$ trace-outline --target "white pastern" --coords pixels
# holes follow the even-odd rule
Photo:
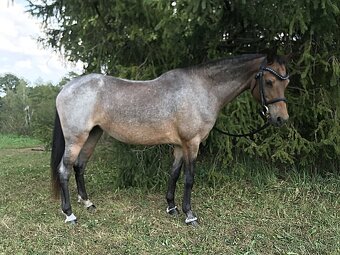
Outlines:
[[[197,217],[193,217],[195,218],[189,218],[185,219],[185,223],[188,224],[192,222],[197,221]]]
[[[90,200],[84,200],[81,198],[82,197],[78,195],[78,203],[83,203],[86,208],[88,208],[94,205],[93,204]]]
[[[62,213],[66,216],[65,223],[75,221],[77,220],[76,216],[72,213],[72,214],[68,216],[64,213]]]

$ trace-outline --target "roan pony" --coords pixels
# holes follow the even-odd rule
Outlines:
[[[61,203],[62,211],[66,216],[65,222],[76,223],[76,217],[72,212],[68,185],[70,176],[73,168],[75,172],[79,202],[83,202],[88,209],[95,209],[94,205],[89,199],[85,189],[84,172],[87,163],[93,152],[97,142],[104,131],[116,139],[125,143],[146,145],[165,144],[174,144],[174,160],[171,171],[166,198],[168,205],[166,212],[172,215],[179,213],[175,203],[175,190],[182,166],[184,166],[185,185],[182,209],[186,216],[185,223],[193,225],[197,225],[198,220],[191,208],[191,192],[194,181],[195,163],[200,143],[206,139],[214,126],[220,110],[228,103],[244,91],[250,89],[252,95],[263,106],[263,113],[271,124],[279,126],[289,119],[284,92],[289,82],[284,59],[277,56],[270,61],[265,55],[249,54],[215,61],[192,67],[168,71],[154,80],[142,81],[134,81],[97,74],[90,74],[75,79],[66,84],[57,97],[56,102],[57,111],[54,130],[51,160],[52,176],[52,185],[56,198],[61,193]]]

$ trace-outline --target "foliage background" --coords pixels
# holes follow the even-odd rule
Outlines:
[[[288,54],[292,57],[289,66],[291,81],[287,93],[290,121],[288,125],[280,129],[271,128],[250,139],[234,139],[212,132],[208,140],[201,150],[202,160],[205,170],[199,171],[204,175],[208,173],[214,176],[221,176],[244,157],[249,157],[274,163],[279,167],[287,164],[318,171],[318,165],[330,162],[337,170],[340,157],[340,88],[339,83],[340,67],[338,58],[340,51],[340,2],[329,0],[274,1],[270,0],[257,1],[243,0],[228,1],[224,0],[169,1],[143,0],[119,0],[115,1],[89,0],[54,0],[50,1],[29,1],[28,11],[43,21],[45,36],[39,40],[47,46],[62,52],[69,61],[81,60],[84,64],[85,72],[99,72],[131,79],[151,79],[170,69],[197,64],[207,60],[245,53],[264,52],[279,54]],[[153,176],[170,161],[168,146],[159,146],[148,149],[123,145],[115,141],[108,151],[115,154],[115,163],[122,166],[120,176],[130,185],[137,185],[146,174]],[[221,112],[217,125],[232,132],[245,132],[261,124],[261,120],[256,118],[258,106],[252,100],[249,93],[245,93]],[[28,103],[33,104],[36,112],[41,109],[41,115],[36,114],[37,118],[32,120],[32,127],[17,132],[31,132],[48,140],[54,110],[52,101],[57,89],[48,85],[47,88],[31,89],[38,94],[29,98]],[[7,114],[1,115],[1,130],[13,132],[8,121],[3,121],[11,115]],[[16,102],[7,100],[13,96],[10,91],[2,100],[2,109]],[[19,88],[13,92],[24,100],[22,96]],[[140,169],[128,175],[129,169]],[[49,94],[45,90],[54,91]],[[45,98],[43,102],[38,98]]]

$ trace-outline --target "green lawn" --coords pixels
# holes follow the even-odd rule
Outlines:
[[[185,225],[183,213],[177,219],[166,215],[165,190],[146,190],[134,188],[118,189],[113,186],[114,166],[106,164],[97,154],[89,165],[87,175],[89,195],[98,208],[95,214],[88,213],[82,206],[77,204],[74,179],[71,179],[71,184],[73,209],[79,220],[78,226],[70,226],[63,223],[64,217],[60,212],[59,201],[55,201],[50,198],[49,152],[27,150],[27,147],[38,145],[36,140],[20,138],[21,142],[15,147],[11,141],[19,138],[4,138],[0,136],[0,254],[190,254],[340,254],[340,176],[333,174],[321,176],[316,175],[300,174],[295,171],[273,179],[264,185],[244,179],[226,181],[223,187],[215,188],[207,187],[202,180],[197,180],[193,193],[193,206],[200,220],[200,227],[194,228]],[[179,195],[183,193],[180,186]],[[261,174],[261,169],[256,173]]]
[[[27,148],[41,145],[41,143],[39,140],[31,138],[21,136],[11,135],[1,135],[0,133],[0,149],[7,149],[16,148],[14,149],[21,148]]]

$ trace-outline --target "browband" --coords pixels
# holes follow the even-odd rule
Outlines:
[[[269,67],[265,67],[261,68],[262,70],[263,71],[267,71],[271,73],[277,77],[282,80],[286,80],[289,79],[289,74],[287,74],[284,76],[283,76],[271,68]]]

